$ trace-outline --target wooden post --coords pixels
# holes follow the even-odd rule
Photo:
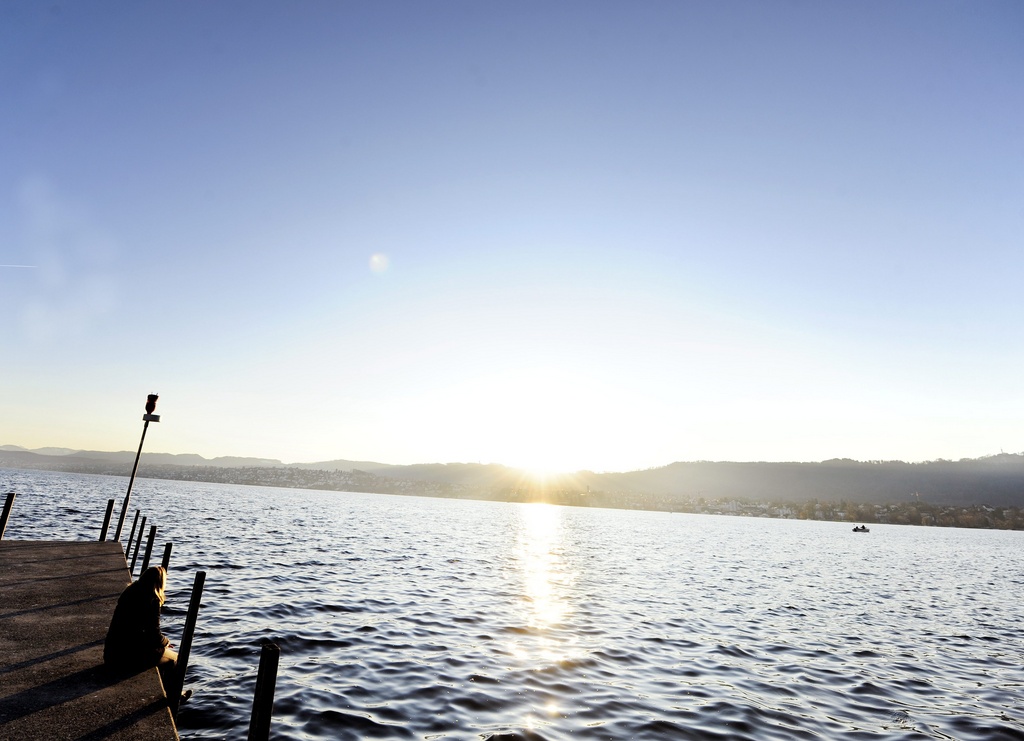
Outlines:
[[[169,564],[172,548],[172,543],[169,542],[165,544],[164,552],[162,560],[162,565],[166,572],[169,568]]]
[[[176,679],[172,687],[168,688],[168,701],[172,715],[176,716],[184,684],[185,673],[188,665],[195,628],[206,576],[206,571],[198,571],[195,577],[189,605],[178,653]]]
[[[125,553],[126,563],[131,551],[136,530],[139,522],[140,514],[140,510],[137,510],[129,537],[127,541],[127,545],[125,549]]]
[[[109,528],[112,513],[115,500],[109,498],[99,540],[100,542],[104,542]]]
[[[0,540],[2,540],[16,496],[16,492],[10,491],[7,494],[2,514],[0,517]]]
[[[258,675],[254,696],[254,700],[248,736],[248,741],[268,741],[269,737],[277,672],[279,663],[280,651],[279,647],[270,641],[262,645]]]
[[[152,551],[157,531],[157,527],[153,524],[150,529],[147,541],[147,545],[142,565],[139,574],[140,575],[145,572],[149,565]]]
[[[147,517],[143,516],[134,551],[134,553],[130,570],[131,575],[135,573],[135,567],[137,562],[142,539],[146,524]]]

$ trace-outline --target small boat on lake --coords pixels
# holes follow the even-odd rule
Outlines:
[[[861,526],[856,526],[853,528],[853,532],[858,532],[865,533],[870,532],[869,528],[868,527],[864,525],[859,525]]]

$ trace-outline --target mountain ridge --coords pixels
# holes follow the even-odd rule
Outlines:
[[[536,480],[521,470],[499,464],[445,463],[398,465],[340,459],[322,462],[284,464],[275,459],[235,457],[207,459],[195,454],[142,453],[139,473],[144,477],[366,491],[421,493],[429,495],[516,499],[525,492],[548,491],[583,495],[600,492],[625,501],[648,501],[671,508],[675,502],[703,499],[804,502],[813,500],[875,503],[921,501],[950,505],[1024,506],[1024,454],[1002,453],[981,458],[910,463],[901,461],[860,461],[839,458],[818,462],[776,462],[680,461],[659,467],[627,472],[595,473],[587,470]],[[77,451],[46,454],[9,445],[0,446],[0,467],[127,475],[134,460],[134,452]]]

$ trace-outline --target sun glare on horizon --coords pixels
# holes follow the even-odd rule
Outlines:
[[[475,451],[472,459],[502,464],[522,471],[534,483],[540,484],[553,477],[585,470],[615,470],[618,460],[599,463],[603,458],[623,450],[622,435],[634,425],[631,415],[636,408],[635,400],[580,370],[563,366],[547,367],[536,365],[491,372],[438,391],[432,404],[420,410],[422,417],[431,419],[436,440],[450,441],[451,446]]]

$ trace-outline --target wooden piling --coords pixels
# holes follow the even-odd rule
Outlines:
[[[138,532],[137,540],[135,545],[133,558],[131,564],[131,566],[129,570],[131,575],[134,575],[144,530],[146,525],[147,517],[143,516],[140,528]]]
[[[137,509],[130,534],[125,549],[125,553],[126,563],[130,554],[136,530],[138,525],[141,512]]]
[[[169,565],[172,548],[172,543],[169,542],[165,544],[163,556],[162,561],[162,565],[165,571],[169,570]]]
[[[188,610],[178,652],[177,669],[177,680],[173,687],[167,689],[168,700],[172,715],[176,717],[183,687],[191,650],[192,643],[206,577],[206,571],[198,571],[195,576]]]
[[[143,561],[139,574],[140,576],[148,568],[157,531],[157,528],[154,524],[150,529],[149,536],[148,536],[146,549]]]
[[[115,501],[114,499],[109,499],[108,502],[99,540],[99,542],[104,542],[108,531]]]
[[[268,741],[269,737],[277,672],[279,663],[280,651],[279,647],[271,642],[266,642],[262,647],[252,712],[248,735],[248,741]]]
[[[2,540],[16,496],[16,492],[10,491],[7,494],[2,514],[0,517],[0,540]]]

